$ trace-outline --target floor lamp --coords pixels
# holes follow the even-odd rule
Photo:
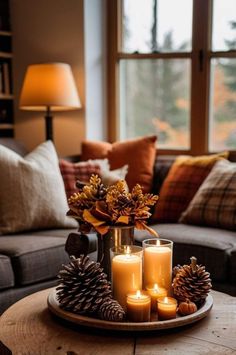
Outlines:
[[[53,126],[52,121],[53,119],[52,112],[57,111],[66,111],[80,108],[81,106],[75,83],[71,69],[68,64],[60,63],[48,63],[44,64],[37,64],[31,65],[27,68],[21,92],[20,101],[20,109],[32,111],[45,111],[45,122],[46,140],[53,140]]]

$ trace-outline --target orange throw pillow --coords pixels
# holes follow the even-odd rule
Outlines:
[[[112,149],[112,144],[108,143],[109,142],[95,141],[91,141],[87,140],[82,142],[82,148],[81,159],[82,161],[86,161],[90,159],[102,159],[107,158],[108,151]]]
[[[160,193],[159,200],[155,208],[152,218],[152,222],[177,222],[181,214],[188,206],[200,186],[210,172],[216,161],[223,158],[228,158],[228,152],[223,152],[223,153],[206,156],[191,157],[187,156],[180,156],[175,160],[161,188]]]
[[[126,181],[130,190],[138,182],[142,187],[144,192],[151,192],[153,180],[153,170],[156,153],[156,136],[149,136],[120,142],[116,142],[112,144],[104,142],[98,142],[84,141],[82,144],[82,160],[104,158],[108,158],[112,170],[119,168],[125,164],[129,165]]]

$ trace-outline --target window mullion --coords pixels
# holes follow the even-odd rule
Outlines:
[[[118,38],[120,38],[119,33],[120,28],[118,25],[119,18],[118,10],[118,6],[119,0],[108,0],[107,3],[107,43],[108,47],[107,52],[107,114],[108,120],[107,124],[108,128],[108,141],[113,142],[118,139],[119,126],[118,117],[119,100],[118,89],[119,85],[118,78],[119,80],[118,69],[118,61],[117,54],[120,43],[119,44]]]
[[[192,53],[190,52],[183,52],[157,53],[124,53],[120,52],[117,55],[119,60],[120,59],[171,59],[186,58],[190,58],[192,57]]]
[[[193,42],[192,65],[192,76],[191,99],[191,153],[194,155],[207,153],[208,149],[208,133],[209,99],[210,64],[209,56],[211,28],[211,12],[212,0],[193,0]]]

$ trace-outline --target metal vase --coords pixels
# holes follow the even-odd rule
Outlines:
[[[97,261],[100,263],[108,277],[109,281],[111,278],[111,269],[110,252],[110,248],[117,247],[124,245],[130,245],[134,244],[134,226],[123,226],[121,227],[110,227],[109,231],[105,235],[97,234],[97,238],[98,242],[97,247]]]

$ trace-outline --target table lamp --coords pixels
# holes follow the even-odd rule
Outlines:
[[[22,88],[20,99],[20,109],[32,111],[45,111],[46,140],[53,140],[52,111],[64,111],[77,109],[81,107],[80,101],[70,66],[64,63],[48,63],[44,64],[38,64],[30,65],[27,69]]]

